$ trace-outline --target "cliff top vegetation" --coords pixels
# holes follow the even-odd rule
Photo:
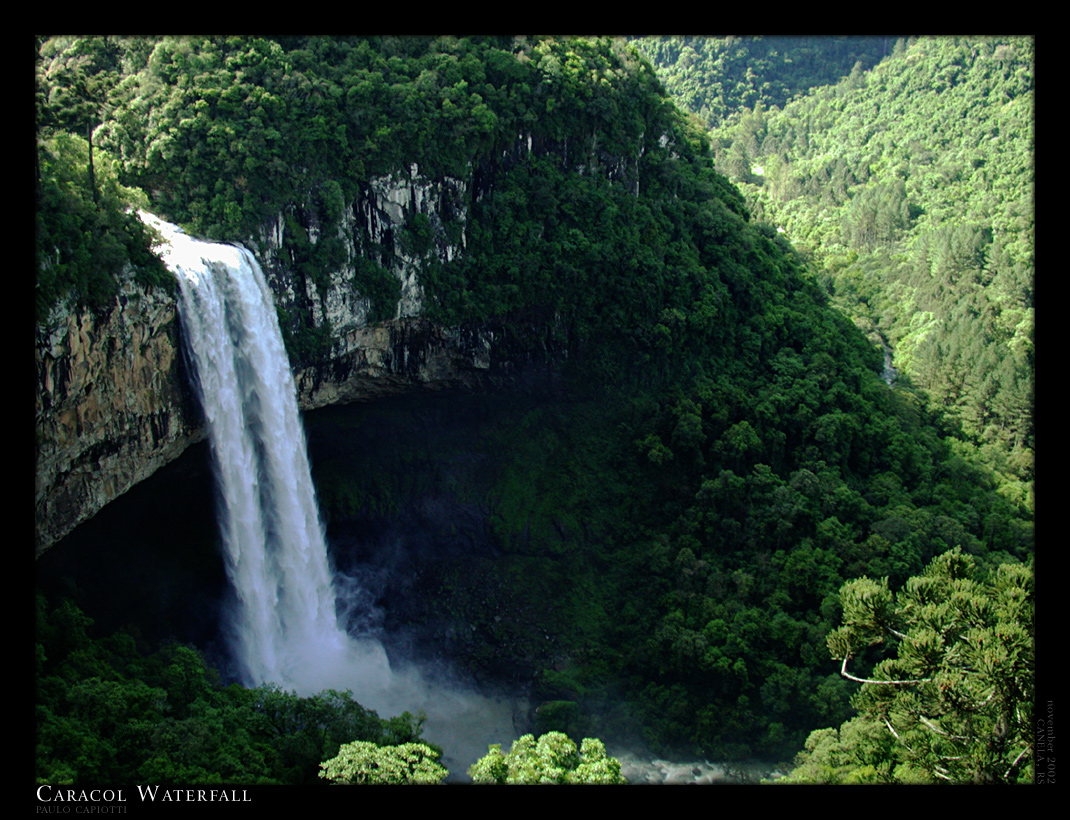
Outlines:
[[[734,120],[714,142],[671,102],[651,66],[625,41],[611,38],[111,37],[57,38],[39,44],[40,111],[39,138],[40,220],[59,222],[58,192],[77,193],[81,225],[112,195],[115,213],[141,189],[151,209],[201,235],[256,243],[268,224],[286,228],[279,263],[313,291],[341,270],[355,292],[375,294],[380,317],[393,315],[399,255],[416,262],[430,317],[447,325],[498,327],[532,360],[552,345],[561,355],[564,396],[487,433],[503,464],[487,481],[487,528],[495,540],[495,560],[474,556],[465,577],[494,579],[508,599],[522,600],[547,639],[539,650],[515,657],[476,589],[457,583],[435,600],[442,612],[461,613],[486,643],[470,669],[496,653],[524,671],[537,702],[573,704],[543,729],[639,740],[658,752],[732,758],[790,756],[816,727],[840,724],[851,715],[851,688],[824,647],[843,609],[838,592],[846,580],[868,574],[898,588],[939,555],[957,547],[984,568],[1027,560],[1033,545],[1030,475],[1009,476],[977,458],[979,444],[947,421],[939,401],[881,382],[882,354],[849,317],[834,308],[850,277],[830,287],[812,261],[778,233],[766,192],[793,179],[784,157],[763,159],[764,183],[738,179],[746,195],[715,168],[712,159],[782,135],[759,109]],[[833,230],[857,253],[888,252],[922,219],[910,209],[914,179],[859,178],[855,163]],[[353,207],[372,181],[390,176],[461,180],[460,194],[430,214],[411,209],[389,243],[362,247]],[[39,232],[39,269],[60,251],[75,261],[40,278],[39,311],[66,292],[109,297],[105,280],[92,285],[78,239],[59,241]],[[338,515],[398,477],[343,474],[340,464],[340,477],[320,494],[325,508]],[[792,105],[845,109],[859,79],[872,94],[899,75],[884,64]],[[955,249],[988,248],[984,232],[945,236],[930,222],[926,242],[936,264]],[[60,120],[61,88],[92,103],[78,123]],[[99,773],[75,755],[60,764],[82,781]],[[1000,344],[1024,341],[1000,309]],[[96,673],[82,669],[65,679],[72,691]],[[879,165],[857,145],[843,158]],[[323,335],[320,354],[331,349],[330,327],[305,326]],[[796,161],[817,174],[824,159]]]

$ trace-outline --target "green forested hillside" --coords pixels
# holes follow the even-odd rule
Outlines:
[[[890,56],[870,71],[856,73],[836,86],[822,88],[779,109],[753,108],[712,134],[718,166],[740,186],[756,218],[778,226],[823,278],[835,304],[864,329],[878,335],[892,348],[894,364],[906,384],[922,389],[931,405],[963,429],[1007,477],[1021,481],[1025,493],[1032,478],[1034,256],[1033,245],[1033,43],[1027,38],[934,38],[899,40]]]
[[[868,69],[889,53],[896,38],[888,36],[706,36],[638,36],[634,41],[637,48],[653,64],[671,96],[685,109],[698,115],[707,127],[714,128],[731,119],[744,108],[782,106],[796,96],[804,95],[815,87],[837,83],[852,73]]]
[[[591,38],[113,38],[117,58],[102,68],[108,91],[94,139],[115,161],[119,182],[144,189],[151,209],[211,236],[243,239],[283,212],[293,264],[313,279],[346,263],[355,267],[354,288],[367,294],[362,266],[328,230],[308,231],[309,213],[333,227],[370,179],[415,162],[429,178],[464,178],[469,198],[434,221],[412,217],[403,238],[421,255],[431,318],[451,324],[499,323],[522,345],[551,335],[558,349],[564,396],[493,432],[495,450],[506,463],[488,493],[497,554],[489,570],[500,597],[519,601],[548,640],[530,677],[536,702],[555,706],[560,724],[540,727],[642,740],[661,753],[788,758],[811,731],[847,719],[852,689],[828,655],[824,637],[838,622],[843,581],[865,574],[902,584],[936,556],[957,547],[986,567],[1027,559],[1032,549],[1032,510],[919,395],[881,382],[881,352],[833,305],[847,285],[823,286],[816,273],[831,269],[817,236],[801,233],[799,249],[778,234],[769,193],[787,172],[769,170],[766,183],[740,179],[743,194],[714,168],[709,140],[667,99],[651,67],[623,41]],[[847,161],[843,204],[859,203],[828,229],[845,259],[836,283],[911,238],[939,247],[941,202],[904,177],[907,208],[870,236],[862,205],[882,214],[883,182],[857,176],[885,159],[845,137],[805,168]],[[985,257],[1010,260],[991,274],[1005,284],[980,293],[1001,347],[1029,356],[1028,333],[1006,328],[1019,304],[1028,248],[1024,227],[1011,218],[992,230]],[[465,610],[473,632],[489,635],[486,655],[511,658],[478,588]],[[41,44],[44,84],[87,45],[69,37]],[[749,128],[764,147],[774,115],[758,113],[732,127]],[[992,72],[1019,77],[1010,48],[990,53]],[[351,485],[321,492],[324,505],[363,502]],[[448,262],[430,250],[463,234],[466,251]],[[898,351],[910,333],[900,324],[882,325]],[[1012,128],[1017,97],[1008,96],[1000,128]],[[960,189],[936,176],[927,185],[950,196]],[[828,107],[851,98],[838,87],[827,90]],[[718,135],[721,153],[747,139]],[[962,154],[960,175],[988,167],[972,165]],[[874,294],[883,310],[904,304]],[[948,284],[972,280],[955,267]],[[918,287],[918,303],[938,292]]]

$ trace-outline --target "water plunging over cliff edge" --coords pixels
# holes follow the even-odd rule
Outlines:
[[[243,248],[194,240],[168,224],[146,217],[165,237],[164,260],[177,275],[180,286],[180,316],[208,424],[220,497],[219,515],[228,573],[236,598],[230,620],[231,646],[249,684],[272,681],[307,694],[332,686],[372,693],[388,687],[390,667],[377,640],[352,640],[338,624],[331,573],[311,479],[294,386],[271,295],[255,257]]]
[[[149,214],[141,217],[164,236],[164,245],[157,249],[180,283],[179,313],[208,425],[219,492],[219,521],[234,601],[227,629],[232,648],[248,685],[273,682],[306,696],[326,689],[351,690],[358,702],[383,714],[422,710],[428,714],[424,735],[448,748],[444,760],[456,772],[485,752],[488,742],[507,742],[514,736],[511,705],[507,702],[449,689],[430,681],[414,669],[392,669],[380,641],[371,636],[349,636],[336,615],[337,591],[316,502],[294,384],[271,294],[255,257],[242,247],[195,240]]]

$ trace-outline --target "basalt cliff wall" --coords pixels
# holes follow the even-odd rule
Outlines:
[[[406,253],[396,235],[415,214],[423,214],[434,228],[447,206],[457,220],[456,203],[467,201],[466,183],[456,180],[426,181],[413,166],[389,178],[373,180],[330,228],[346,247],[345,262],[315,281],[294,265],[286,231],[301,230],[312,244],[321,238],[322,222],[312,206],[280,215],[247,242],[260,260],[290,330],[323,329],[319,350],[293,356],[299,404],[306,409],[414,391],[480,383],[505,376],[533,355],[530,344],[520,351],[500,326],[442,327],[425,318],[419,259]],[[118,297],[108,309],[89,311],[60,306],[36,332],[36,437],[35,546],[38,555],[107,504],[207,435],[183,352],[176,297],[161,291],[145,290],[131,277],[122,283]],[[399,282],[393,317],[374,320],[373,302],[354,285],[354,265],[371,252]],[[432,253],[447,261],[464,249],[436,232]],[[546,359],[556,354],[544,348]]]

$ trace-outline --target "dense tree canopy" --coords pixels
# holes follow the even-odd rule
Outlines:
[[[567,784],[610,785],[623,784],[626,780],[620,775],[620,762],[607,755],[604,745],[599,739],[584,738],[579,748],[567,735],[559,732],[548,732],[537,739],[532,735],[525,735],[514,741],[508,753],[502,754],[500,744],[491,745],[487,754],[469,768],[469,774],[476,784],[507,785]]]
[[[117,45],[106,38],[63,38],[38,44],[35,166],[36,170],[36,248],[35,309],[37,321],[43,321],[52,307],[62,300],[97,308],[112,302],[123,276],[133,274],[141,284],[174,288],[173,278],[151,250],[152,237],[143,224],[128,209],[148,205],[144,193],[120,183],[118,167],[110,156],[94,147],[93,129],[105,119],[109,91],[116,78]]]
[[[85,785],[134,783],[183,784],[245,783],[249,784],[316,783],[320,761],[336,755],[341,744],[359,740],[390,747],[417,741],[422,721],[408,714],[385,720],[355,702],[350,693],[326,691],[305,699],[271,686],[247,689],[234,684],[223,686],[217,672],[207,667],[200,651],[174,643],[149,652],[127,631],[96,637],[92,621],[67,599],[53,606],[40,593],[37,598],[35,777],[38,783]]]
[[[1032,476],[1034,258],[1033,241],[1033,44],[1028,38],[931,37],[898,42],[892,54],[873,69],[775,108],[756,104],[712,133],[718,166],[739,185],[756,217],[781,227],[824,277],[835,304],[861,326],[890,344],[902,382],[922,389],[930,401],[973,438],[998,470],[1028,486]]]
[[[395,785],[432,785],[442,782],[448,774],[447,769],[437,762],[442,753],[423,743],[407,743],[390,746],[382,746],[366,741],[355,741],[342,745],[337,756],[321,763],[319,776],[335,784],[350,785],[384,784]]]
[[[796,96],[806,94],[811,88],[835,83],[861,70],[870,68],[888,53],[896,38],[885,35],[860,37],[823,35],[811,36],[690,36],[639,37],[635,39],[636,46],[655,66],[669,93],[686,109],[700,116],[707,127],[715,128],[745,109],[783,105]]]
[[[396,314],[398,256],[415,261],[431,318],[449,326],[493,328],[523,360],[552,363],[560,373],[556,400],[521,410],[486,434],[499,466],[477,485],[496,555],[474,557],[431,597],[444,621],[458,616],[483,643],[460,659],[476,675],[512,663],[533,685],[533,698],[573,723],[642,740],[658,751],[732,757],[791,755],[814,729],[848,719],[852,688],[823,647],[842,607],[836,593],[847,579],[868,574],[898,589],[938,555],[956,548],[985,568],[1027,559],[1031,551],[1031,212],[1023,206],[1025,102],[1031,98],[1031,49],[1021,41],[905,43],[871,72],[846,66],[847,80],[776,110],[763,96],[714,136],[713,155],[744,193],[714,169],[710,140],[668,100],[653,70],[627,42],[607,38],[167,37],[49,40],[39,47],[39,112],[39,220],[78,226],[143,194],[152,209],[200,234],[252,242],[281,223],[282,261],[310,291],[341,269],[381,320]],[[360,708],[335,692],[312,704],[278,693],[215,687],[189,650],[179,651],[193,695],[178,706],[155,664],[137,676],[95,651],[46,656],[40,669],[39,777],[307,781],[343,742],[404,743],[376,722],[361,735],[312,730]],[[366,248],[339,233],[375,180],[407,172],[439,183],[463,179],[434,215],[412,213],[390,241]],[[401,480],[383,467],[408,459],[407,443],[358,476],[347,471],[343,452],[318,464],[323,508],[334,518],[390,500]],[[94,279],[81,253],[115,244],[83,243],[39,233],[39,309],[73,289],[107,298],[114,279]],[[881,382],[881,353],[856,327],[861,316],[887,336],[900,367],[936,399]],[[518,625],[500,623],[476,577],[486,577],[546,638],[517,640]],[[94,162],[80,124],[60,119],[60,90],[89,100]],[[329,350],[333,328],[307,321],[290,342]],[[101,744],[119,743],[115,714],[142,759]],[[941,106],[961,93],[977,106],[976,117]],[[321,722],[291,717],[320,706],[332,715]],[[1004,455],[979,462],[976,451],[994,442]],[[80,262],[58,278],[66,249]],[[100,80],[83,88],[70,65]],[[173,766],[160,755],[181,736]]]
[[[814,731],[787,782],[904,783],[932,782],[981,783],[1032,782],[1035,732],[1032,716],[1034,696],[1034,654],[1033,573],[1031,565],[1002,565],[983,580],[977,580],[974,560],[957,549],[936,558],[921,575],[910,578],[898,593],[890,592],[887,580],[857,579],[842,587],[843,624],[828,636],[828,648],[845,676],[864,685],[852,701],[861,714],[838,729]],[[849,661],[872,659],[876,646],[884,656],[864,679],[848,669]]]

